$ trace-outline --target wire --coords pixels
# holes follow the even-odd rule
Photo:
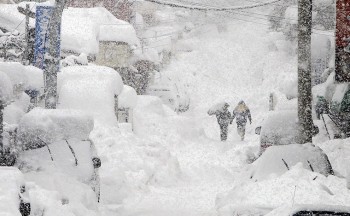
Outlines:
[[[13,31],[17,30],[18,27],[25,21],[26,17],[25,16],[23,20],[22,18],[22,20],[16,27]],[[30,11],[32,11],[32,10],[36,5],[37,4],[35,1],[34,5],[30,8]]]
[[[180,8],[188,9],[192,10],[209,11],[230,11],[234,10],[247,9],[265,6],[271,4],[281,1],[282,0],[273,0],[269,2],[252,5],[244,6],[231,7],[223,8],[205,7],[198,6],[192,5],[182,5],[169,2],[162,2],[158,0],[144,0],[146,1],[162,5]]]

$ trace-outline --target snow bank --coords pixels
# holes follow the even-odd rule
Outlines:
[[[137,95],[136,91],[132,87],[125,85],[124,84],[123,90],[119,96],[118,97],[118,106],[121,108],[133,108],[136,106],[137,102]]]
[[[33,66],[24,66],[21,64],[17,62],[0,62],[0,71],[1,71],[7,74],[11,81],[13,86],[17,85],[18,86],[22,86],[23,90],[28,88],[33,89],[39,90],[43,89],[44,84],[43,71]]]
[[[25,179],[31,183],[26,185],[31,203],[32,212],[36,215],[40,215],[61,216],[63,215],[68,216],[84,215],[85,216],[99,216],[96,198],[94,193],[88,185],[80,182],[68,175],[63,174],[61,170],[51,165],[51,170],[47,169],[37,171],[30,171],[25,174]]]
[[[83,141],[73,138],[74,139],[63,140],[50,144],[50,153],[47,148],[42,148],[20,152],[18,159],[18,163],[20,168],[25,172],[33,171],[40,175],[40,174],[44,175],[40,172],[49,172],[47,173],[55,172],[63,174],[88,185],[91,184],[92,179],[94,174],[94,170],[92,162],[93,154],[90,141]],[[70,148],[70,147],[74,150],[74,156]],[[77,165],[75,162],[75,157],[77,160]],[[69,144],[68,146],[67,141]]]
[[[78,53],[97,54],[99,49],[99,39],[104,40],[115,39],[122,40],[126,42],[132,42],[132,46],[138,43],[135,33],[135,31],[130,24],[115,18],[107,9],[100,7],[94,8],[69,8],[64,10],[62,18],[62,50],[70,50]],[[100,30],[100,26],[103,25],[107,25]]]
[[[107,205],[117,206],[132,205],[137,205],[139,198],[142,198],[149,190],[151,185],[158,186],[160,185],[165,186],[173,185],[179,179],[181,172],[180,166],[177,159],[168,149],[164,140],[157,137],[169,132],[163,128],[171,122],[166,120],[167,116],[162,103],[158,97],[139,95],[137,98],[137,103],[134,111],[135,133],[139,134],[136,136],[132,133],[125,132],[106,127],[106,124],[95,127],[90,137],[95,143],[103,164],[100,169],[101,181],[101,202]],[[114,210],[111,215],[115,214]]]
[[[350,159],[350,148],[348,144],[349,143],[349,139],[337,139],[333,140],[329,140],[325,142],[317,144],[328,156],[334,170],[337,175],[345,177],[350,177],[350,171],[349,167]],[[350,185],[350,180],[349,183]]]
[[[25,73],[25,68],[22,64],[15,62],[0,62],[0,71],[1,71],[7,74],[11,81],[13,85],[21,85],[26,86],[28,82],[28,78]]]
[[[44,146],[46,142],[48,144],[61,140],[73,138],[81,140],[87,140],[94,126],[93,119],[89,116],[78,111],[71,110],[51,109],[47,109],[35,108],[24,116],[21,120],[19,124],[18,131],[18,140],[22,145],[25,149],[30,148],[36,148],[39,146]]]
[[[75,109],[87,112],[95,117],[96,123],[100,123],[112,125],[116,125],[117,123],[114,109],[115,103],[115,95],[119,95],[122,91],[123,87],[123,83],[119,73],[111,68],[102,66],[73,66],[63,68],[61,72],[58,76],[58,81],[59,103],[58,107],[66,109]]]
[[[274,111],[270,112],[267,118],[263,123],[261,130],[261,135],[260,137],[261,143],[272,145],[284,145],[298,142],[298,125],[297,110],[284,110],[282,111]]]
[[[14,167],[0,167],[0,191],[1,195],[0,198],[0,203],[1,215],[8,216],[21,216],[20,212],[19,211],[19,195],[21,186],[24,185],[24,181],[22,173],[16,168]]]
[[[256,181],[259,181],[282,175],[284,173],[291,167],[298,163],[302,163],[303,167],[306,169],[320,173],[327,176],[331,173],[331,166],[328,161],[328,159],[324,152],[321,149],[310,144],[289,144],[291,145],[279,146],[273,146],[268,148],[252,165],[250,172],[250,178]]]
[[[15,100],[10,104],[4,108],[4,122],[6,122],[8,124],[18,124],[23,115],[27,112],[30,104],[30,99],[28,95],[23,92],[17,96],[16,100]]]
[[[13,95],[12,83],[9,77],[5,73],[0,71],[0,101],[3,103],[5,103],[9,102]]]
[[[44,92],[43,91],[44,85],[44,72],[40,69],[36,67],[32,66],[24,66],[25,70],[25,74],[27,78],[27,82],[28,81],[26,89],[33,89]]]
[[[216,209],[219,216],[227,216],[235,214],[240,214],[249,213],[254,215],[259,213],[264,215],[271,210],[294,202],[295,205],[302,204],[333,205],[348,205],[350,199],[350,195],[346,188],[346,180],[331,175],[327,177],[310,171],[303,168],[302,164],[297,164],[281,176],[257,182],[253,181],[243,182],[234,187],[231,191],[224,193],[218,195],[216,201]]]

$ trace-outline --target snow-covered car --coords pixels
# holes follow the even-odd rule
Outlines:
[[[94,122],[91,116],[84,114],[79,111],[54,109],[48,110],[39,108],[35,108],[24,116],[20,122],[17,129],[17,140],[16,145],[18,153],[17,160],[17,165],[23,173],[36,172],[38,176],[48,174],[52,172],[60,173],[85,184],[89,185],[95,193],[98,201],[100,195],[99,176],[98,169],[101,165],[101,161],[97,155],[94,143],[89,139],[89,135],[94,126]]]
[[[286,211],[287,214],[284,215],[301,216],[315,216],[313,215],[322,216],[350,216],[350,207],[346,206],[342,206],[334,205],[333,206],[329,205],[298,205],[293,207],[289,215]]]
[[[338,199],[343,200],[350,200],[350,197],[344,195],[341,191],[347,188],[345,184],[339,184],[345,179],[334,176],[332,168],[327,156],[320,148],[310,144],[290,144],[292,145],[274,146],[270,147],[254,162],[249,167],[243,174],[238,182],[233,189],[225,193],[218,195],[216,202],[217,211],[219,216],[246,215],[266,215],[285,216],[290,215],[291,207],[285,208],[290,211],[286,214],[280,212],[272,215],[272,213],[279,208],[284,209],[286,205],[316,204],[320,206],[346,204],[346,202],[339,202]],[[322,200],[318,199],[322,193]]]
[[[272,174],[276,175],[280,175],[284,173],[297,163],[301,163],[304,168],[309,170],[315,172],[322,174],[326,176],[334,174],[332,167],[328,158],[321,148],[318,147],[311,144],[288,144],[290,145],[272,146],[269,148],[252,164],[253,168],[251,169],[250,178],[257,181],[265,179]]]
[[[260,136],[260,155],[264,152],[266,148],[276,145],[286,145],[300,142],[299,141],[298,120],[297,112],[294,110],[282,110],[280,111],[274,111],[269,114],[267,118],[263,123],[261,127],[256,128],[255,132]],[[318,127],[314,125],[313,135],[316,135],[319,131]]]
[[[174,111],[179,112],[184,112],[188,110],[190,105],[190,100],[187,94],[185,93],[180,93],[176,86],[174,85],[160,85],[156,84],[158,85],[153,85],[148,88],[146,94],[159,97],[165,104],[171,107]]]
[[[313,89],[313,93],[317,97],[313,99],[316,101],[315,107],[316,113],[318,117],[322,114],[327,114],[332,120],[338,128],[340,133],[342,133],[346,137],[350,137],[350,83],[340,83],[338,84],[334,83],[334,72],[328,78],[326,82],[314,87]]]
[[[6,167],[0,166],[0,192],[1,190],[0,203],[1,215],[18,216],[22,215],[23,216],[29,216],[31,212],[31,207],[25,185],[23,175],[17,168],[13,167]]]

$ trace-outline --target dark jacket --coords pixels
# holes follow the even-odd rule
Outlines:
[[[219,110],[216,114],[216,117],[219,125],[227,125],[232,121],[231,114],[228,110],[227,110],[223,112],[219,112]]]

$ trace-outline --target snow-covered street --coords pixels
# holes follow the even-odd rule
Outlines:
[[[333,15],[322,14],[325,8],[335,6],[335,1],[325,0],[315,3],[312,50],[312,109],[309,113],[312,118],[309,133],[312,144],[301,141],[298,94],[297,18],[297,2],[284,1],[246,1],[172,0],[168,2],[122,0],[113,6],[104,0],[88,3],[75,0],[69,1],[61,13],[61,46],[56,47],[61,53],[56,65],[45,58],[57,58],[48,54],[45,41],[50,28],[50,7],[58,2],[30,3],[31,16],[28,28],[36,32],[31,59],[22,59],[23,51],[17,51],[24,43],[25,24],[15,25],[26,16],[23,12],[25,4],[10,0],[3,9],[0,1],[0,99],[0,134],[0,166],[14,166],[10,169],[0,169],[0,177],[12,179],[6,191],[0,184],[0,190],[9,193],[0,210],[14,213],[9,216],[211,216],[255,215],[282,216],[292,215],[299,210],[332,210],[336,208],[350,212],[350,155],[349,140],[327,111],[337,108],[343,112],[350,112],[350,84],[337,84],[334,80],[334,38],[325,20],[333,19]],[[59,73],[46,73],[49,62],[53,68],[59,68]],[[235,10],[229,8],[256,4],[261,6]],[[19,205],[31,208],[28,215],[18,210]],[[320,104],[321,99],[330,99],[327,109]],[[5,19],[9,14],[16,14],[13,19]]]
[[[191,109],[187,112],[178,116],[171,114],[167,114],[156,120],[136,122],[136,136],[139,142],[147,143],[154,142],[162,146],[174,159],[179,166],[172,175],[176,175],[176,179],[170,179],[168,175],[160,176],[159,180],[147,184],[147,192],[126,205],[123,214],[130,215],[211,215],[215,213],[215,199],[217,194],[232,188],[241,171],[245,169],[248,153],[257,153],[259,136],[254,134],[255,126],[259,125],[268,109],[268,93],[280,85],[272,81],[277,73],[268,73],[268,69],[277,66],[283,69],[284,65],[274,58],[278,55],[269,51],[267,46],[273,39],[267,32],[267,26],[239,21],[232,21],[227,24],[227,31],[219,33],[214,25],[205,26],[185,41],[194,45],[194,50],[189,53],[181,53],[177,55],[164,73],[176,80],[181,84],[188,86],[191,103]],[[234,106],[240,99],[244,99],[252,111],[253,123],[247,127],[247,135],[245,141],[241,141],[237,134],[235,122],[229,128],[228,142],[219,142],[219,128],[215,117],[207,116],[207,111],[213,103],[223,101],[228,101]],[[140,115],[135,115],[136,119],[145,119],[141,115],[145,115],[152,109],[142,109]],[[288,68],[279,72],[288,74]],[[280,57],[287,65],[291,62]],[[256,29],[253,35],[251,28]],[[272,84],[266,88],[266,83]]]

